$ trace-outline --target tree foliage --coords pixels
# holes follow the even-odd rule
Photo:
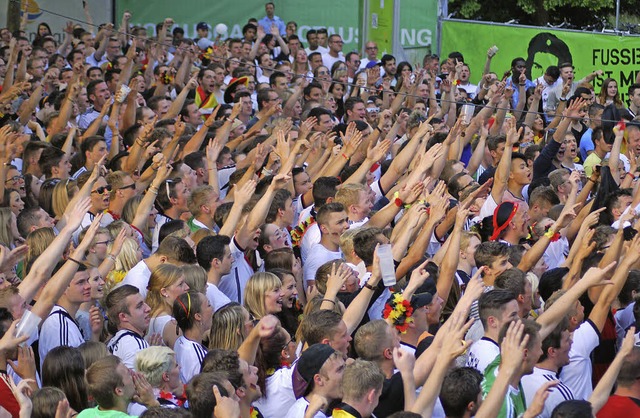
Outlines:
[[[577,29],[600,22],[596,15],[605,16],[615,13],[615,1],[593,0],[519,0],[515,2],[508,0],[449,0],[449,12],[455,12],[454,17],[458,18],[500,22],[504,22],[516,19],[522,24],[543,26],[548,23],[555,24],[562,23],[565,19]],[[637,2],[633,0],[622,0],[621,9],[623,13],[634,15],[638,13]]]

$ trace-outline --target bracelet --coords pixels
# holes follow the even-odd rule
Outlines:
[[[84,264],[79,261],[71,257],[68,257],[67,260],[70,261],[71,261],[79,265],[79,266]]]
[[[107,257],[108,258],[114,262],[115,264],[116,260],[116,257],[112,254],[108,254]]]
[[[330,299],[324,298],[322,299],[323,303],[325,301],[333,303],[335,305],[336,305],[335,301]]]
[[[635,178],[635,175],[633,173],[629,172],[627,172],[626,175],[631,176],[633,178]]]
[[[378,126],[376,126],[375,130],[378,130],[381,134],[382,132],[382,131],[380,127]]]
[[[374,286],[373,286],[367,282],[363,285],[363,287],[373,291],[375,291],[375,290]]]
[[[592,183],[596,184],[596,181],[592,180],[594,179],[588,178],[587,181],[591,181]]]
[[[346,159],[344,160],[349,160],[349,157],[344,153],[340,154]]]
[[[152,186],[151,185],[148,189],[148,191],[155,194],[156,195],[158,194],[159,190],[159,189]]]

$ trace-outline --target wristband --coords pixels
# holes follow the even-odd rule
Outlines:
[[[364,284],[363,287],[373,291],[375,291],[375,290],[374,286],[373,286],[367,282],[367,283]]]
[[[323,302],[325,301],[333,303],[335,305],[336,305],[335,301],[327,298],[323,298],[322,300]]]
[[[67,261],[71,261],[79,265],[79,266],[84,264],[79,261],[71,257],[69,257],[68,256]]]
[[[341,154],[344,159],[345,157],[345,160],[349,160],[349,157],[344,153]]]
[[[107,258],[111,260],[115,263],[116,262],[116,258],[113,254],[109,254],[108,253]]]

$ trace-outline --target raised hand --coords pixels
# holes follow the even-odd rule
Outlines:
[[[216,401],[215,414],[216,418],[236,418],[241,415],[240,406],[238,401],[231,397],[222,396],[218,388],[215,384],[213,387],[213,391]]]
[[[397,347],[394,347],[392,352],[394,364],[401,374],[406,375],[412,375],[415,364],[415,356],[412,354],[401,349]]]
[[[256,326],[257,331],[260,338],[267,338],[272,336],[276,330],[279,325],[279,319],[273,315],[267,315],[260,319],[260,320]]]
[[[614,269],[617,263],[615,260],[608,265],[603,268],[593,267],[587,270],[583,277],[580,281],[586,283],[590,287],[594,286],[609,285],[613,284],[612,280],[607,280],[607,277],[609,277],[608,273]]]
[[[371,160],[376,162],[381,160],[385,157],[391,146],[391,139],[386,139],[381,142],[371,149],[367,151],[367,158]]]
[[[67,222],[65,227],[72,231],[75,231],[79,228],[83,218],[90,208],[91,206],[91,197],[86,197],[77,202],[76,204],[71,210],[65,218],[66,222]],[[64,214],[67,215],[67,212]]]
[[[501,368],[504,368],[514,375],[521,368],[524,357],[524,352],[527,347],[529,336],[524,334],[524,325],[520,320],[511,322],[507,330],[505,337],[502,342],[500,351],[502,357]]]

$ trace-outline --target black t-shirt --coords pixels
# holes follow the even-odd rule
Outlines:
[[[378,405],[372,413],[378,418],[384,418],[396,412],[404,410],[404,391],[401,373],[398,372],[389,379],[385,379],[380,397]]]

